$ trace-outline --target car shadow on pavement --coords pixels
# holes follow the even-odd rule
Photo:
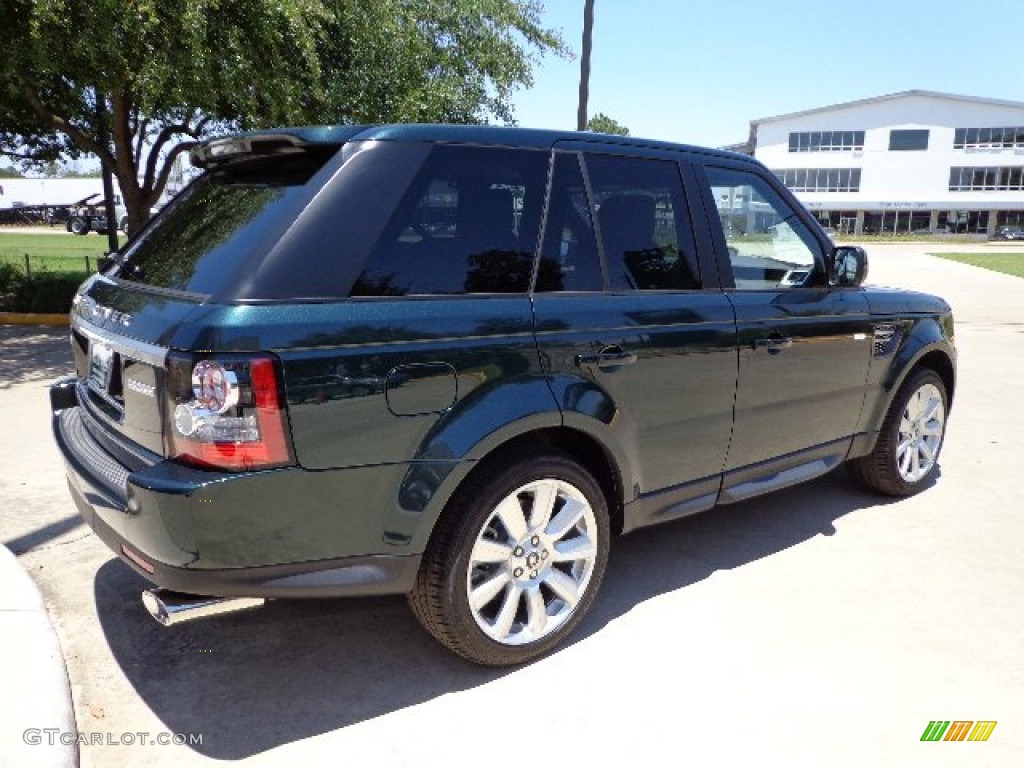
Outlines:
[[[0,390],[16,384],[47,381],[72,372],[71,352],[68,340],[68,331],[67,327],[51,328],[32,326],[0,326]]]
[[[219,616],[163,629],[144,613],[138,595],[148,584],[117,559],[102,565],[94,582],[99,619],[116,661],[145,702],[172,733],[204,734],[197,752],[218,759],[240,759],[298,740],[322,734],[459,691],[485,685],[517,670],[476,667],[449,653],[420,628],[401,597],[314,601],[275,601],[258,610]],[[623,537],[613,543],[611,561],[599,597],[575,634],[554,654],[575,652],[573,646],[645,601],[701,581],[717,571],[738,568],[816,537],[835,533],[835,520],[849,513],[891,501],[859,490],[842,471],[809,484]]]

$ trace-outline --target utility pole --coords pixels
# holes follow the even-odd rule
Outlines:
[[[590,74],[590,62],[592,43],[592,37],[594,6],[594,0],[585,0],[581,60],[581,72],[579,88],[579,100],[577,118],[577,130],[582,131],[586,130],[588,119],[589,82]]]

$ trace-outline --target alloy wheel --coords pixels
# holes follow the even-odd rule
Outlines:
[[[915,483],[922,479],[933,468],[938,456],[944,431],[945,409],[942,395],[936,386],[930,383],[925,383],[910,396],[900,419],[897,452],[897,467],[900,475],[905,482]]]
[[[496,506],[475,540],[470,556],[466,587],[469,606],[476,624],[490,639],[505,645],[519,645],[535,642],[553,633],[570,618],[590,584],[598,551],[598,529],[593,510],[581,490],[563,480],[548,478],[529,483],[510,493]]]

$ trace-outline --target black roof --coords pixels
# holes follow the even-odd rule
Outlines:
[[[244,152],[257,143],[308,145],[340,145],[353,140],[401,141],[500,145],[514,147],[548,149],[561,142],[583,142],[627,147],[696,152],[750,161],[750,157],[727,151],[641,138],[598,133],[483,125],[425,124],[383,124],[379,125],[348,125],[284,127],[240,133],[204,141],[193,153],[193,161],[198,165],[205,165],[223,152],[230,154],[229,146],[234,145],[237,152]]]

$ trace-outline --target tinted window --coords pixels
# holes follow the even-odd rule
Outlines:
[[[297,154],[250,159],[204,175],[180,194],[155,225],[145,230],[125,251],[126,264],[117,273],[121,279],[163,288],[205,294],[215,294],[253,268],[303,209],[319,185],[312,178],[337,151],[336,147],[320,147]]]
[[[730,169],[707,167],[706,171],[711,187],[728,250],[736,287],[742,289],[788,289],[812,283],[815,263],[815,241],[797,215],[777,194],[763,178],[751,173]]]
[[[441,146],[434,149],[403,197],[372,250],[365,267],[352,288],[352,296],[381,296],[418,294],[505,293],[524,292],[529,289],[548,165],[548,153],[526,150]]]
[[[925,129],[915,129],[911,130],[891,130],[890,134],[889,151],[902,151],[927,150],[929,139],[929,130]]]
[[[611,289],[699,289],[697,265],[678,166],[673,162],[591,154],[586,160],[599,230]]]
[[[577,155],[560,153],[555,155],[555,164],[543,245],[536,286],[536,291],[599,291],[603,284],[587,194]]]

